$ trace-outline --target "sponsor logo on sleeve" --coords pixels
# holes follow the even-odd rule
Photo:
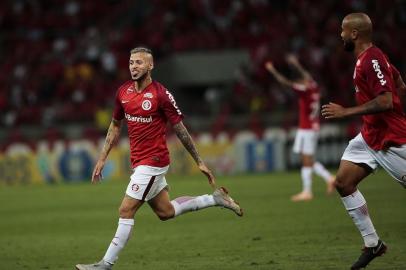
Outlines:
[[[373,68],[376,73],[377,77],[378,78],[381,85],[384,86],[386,84],[386,80],[384,80],[384,76],[382,72],[381,71],[381,70],[378,60],[374,59],[372,61]]]

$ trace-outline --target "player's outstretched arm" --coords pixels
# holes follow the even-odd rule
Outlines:
[[[215,178],[213,174],[201,158],[198,152],[194,142],[188,131],[184,125],[182,121],[180,121],[180,122],[174,125],[173,127],[176,134],[179,139],[182,143],[185,148],[190,154],[195,161],[199,168],[202,173],[205,174],[208,179],[210,185],[214,188],[215,188]]]
[[[293,87],[294,82],[288,79],[284,76],[278,71],[276,69],[271,61],[269,61],[265,63],[265,67],[275,78],[279,83],[285,86],[292,87]]]
[[[295,55],[291,54],[288,54],[286,57],[286,61],[296,69],[301,75],[304,79],[308,80],[312,80],[312,76],[310,74],[301,64]]]
[[[100,181],[102,177],[102,169],[104,168],[105,162],[107,158],[110,151],[119,138],[122,124],[122,120],[118,120],[112,119],[112,121],[109,127],[106,137],[104,145],[101,152],[98,160],[94,168],[92,175],[92,183],[96,183]]]
[[[346,108],[340,105],[331,102],[322,106],[321,114],[327,119],[336,119],[343,118],[356,115],[360,115],[373,114],[382,112],[393,109],[392,92],[385,92],[378,96],[374,99],[370,101],[358,106],[350,107]]]

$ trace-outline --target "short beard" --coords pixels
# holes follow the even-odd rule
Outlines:
[[[349,52],[353,52],[355,48],[355,44],[352,40],[348,39],[349,40],[344,40],[344,50]]]
[[[148,72],[145,72],[143,75],[138,78],[134,79],[131,79],[135,82],[140,82],[144,80],[147,76]]]

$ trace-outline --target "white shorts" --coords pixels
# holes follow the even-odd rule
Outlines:
[[[308,129],[298,129],[297,133],[296,134],[294,143],[293,148],[293,152],[298,154],[313,155],[315,155],[314,154],[316,150],[318,138],[318,132],[314,130]]]
[[[342,160],[346,160],[355,163],[363,163],[367,165],[374,170],[376,170],[379,164],[383,168],[394,178],[401,184],[406,188],[406,145],[402,145],[401,147],[390,147],[386,150],[375,151],[369,147],[365,141],[360,132],[355,138],[350,141],[342,156]]]
[[[141,165],[134,168],[133,173],[130,178],[131,179],[126,190],[126,194],[131,197],[138,200],[143,201],[148,201],[154,198],[161,191],[168,186],[165,178],[165,174],[167,173],[169,166],[163,167],[156,167]]]

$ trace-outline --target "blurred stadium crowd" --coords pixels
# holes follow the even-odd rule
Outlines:
[[[294,93],[282,91],[262,66],[267,59],[272,59],[276,65],[289,75],[289,69],[284,60],[284,53],[295,52],[320,83],[324,93],[324,100],[333,100],[342,104],[350,104],[353,99],[352,82],[353,56],[343,51],[340,35],[342,17],[349,12],[359,11],[368,12],[374,23],[375,41],[389,56],[392,62],[405,74],[406,45],[406,1],[318,0],[313,1],[297,0],[278,1],[254,0],[163,0],[125,0],[121,1],[65,0],[56,1],[44,0],[9,0],[0,2],[0,123],[7,131],[7,140],[19,139],[19,130],[26,126],[41,126],[48,129],[47,136],[58,136],[57,126],[75,122],[89,123],[109,121],[113,98],[117,86],[128,78],[128,64],[129,50],[141,43],[153,49],[158,66],[160,60],[172,54],[189,51],[218,51],[237,48],[249,51],[252,64],[239,67],[232,89],[223,98],[215,117],[221,119],[238,115],[251,115],[254,120],[259,113],[271,117],[282,111],[297,111]],[[283,116],[280,123],[294,126],[295,122],[284,123]],[[198,106],[202,100],[189,100]],[[176,97],[183,94],[179,91],[173,90]],[[185,114],[193,115],[193,111],[186,111]]]

